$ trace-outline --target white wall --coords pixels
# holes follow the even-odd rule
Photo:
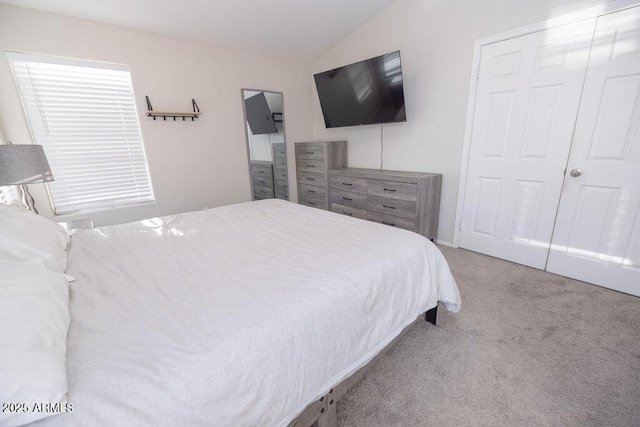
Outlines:
[[[384,169],[443,173],[443,183],[438,240],[444,243],[452,243],[453,237],[459,176],[474,40],[541,21],[553,17],[609,2],[605,0],[397,0],[313,63],[312,68],[315,73],[396,50],[401,50],[407,118],[407,123],[384,124]],[[347,140],[349,144],[349,167],[380,168],[381,149],[379,125],[351,128],[325,129],[320,106],[314,86],[313,92],[314,138],[321,140]]]
[[[10,50],[129,64],[157,204],[92,214],[96,225],[126,222],[146,217],[169,214],[251,200],[241,92],[242,87],[284,92],[287,142],[310,139],[312,132],[311,83],[309,65],[197,42],[29,9],[0,4],[0,126],[6,138],[16,144],[31,143],[30,133],[4,51]],[[154,121],[143,114],[146,110],[145,95],[149,96],[155,110],[191,110],[191,98],[195,98],[202,112],[202,117],[195,122]],[[40,212],[52,216],[44,184],[30,186]],[[290,186],[295,189],[295,175],[290,173]],[[290,147],[289,164],[294,165],[293,151]]]

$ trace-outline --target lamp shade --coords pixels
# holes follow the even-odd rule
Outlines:
[[[7,185],[13,185],[48,182],[53,181],[54,179],[43,149],[41,145],[0,145],[0,186]]]

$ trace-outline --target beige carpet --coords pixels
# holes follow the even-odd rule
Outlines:
[[[441,307],[437,327],[419,321],[405,335],[338,404],[339,425],[344,426],[526,426],[640,426],[640,298],[627,295],[461,249],[441,248],[462,291],[462,311],[453,315]]]

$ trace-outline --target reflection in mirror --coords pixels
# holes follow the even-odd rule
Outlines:
[[[272,198],[277,198],[289,200],[286,146],[284,128],[283,97],[282,93],[256,90],[243,89],[242,93],[250,172],[250,176],[253,200]]]

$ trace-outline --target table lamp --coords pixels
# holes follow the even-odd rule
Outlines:
[[[20,185],[22,192],[22,201],[25,206],[33,212],[38,213],[35,207],[34,199],[29,192],[26,184],[50,182],[54,180],[51,170],[43,149],[41,145],[14,145],[9,142],[5,145],[0,145],[0,186],[11,185]]]

